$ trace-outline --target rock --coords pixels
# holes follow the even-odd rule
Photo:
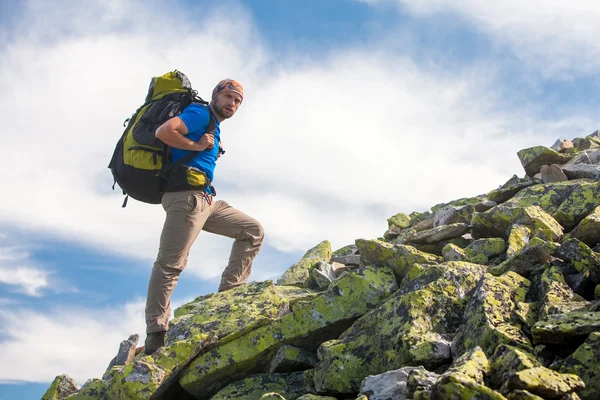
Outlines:
[[[363,380],[360,386],[360,393],[366,395],[371,400],[386,400],[388,399],[403,400],[407,399],[407,382],[410,372],[418,368],[425,370],[421,367],[404,367],[397,370],[389,371],[379,375],[370,375]]]
[[[337,257],[341,257],[345,256],[354,255],[358,253],[358,249],[356,245],[355,244],[351,244],[343,247],[332,252],[331,262],[336,261],[335,258]]]
[[[566,139],[562,140],[557,140],[550,148],[554,150],[559,153],[564,153],[571,149],[574,149],[574,146],[572,142]]]
[[[468,232],[470,229],[469,225],[462,223],[456,223],[454,224],[441,226],[423,231],[417,233],[408,240],[409,243],[422,244],[428,244],[437,243],[446,240],[459,237]]]
[[[522,225],[517,224],[512,226],[510,232],[509,237],[507,243],[507,249],[506,253],[507,259],[511,257],[522,250],[529,242],[531,235],[530,229]]]
[[[65,374],[57,376],[56,377],[50,386],[40,400],[57,400],[65,398],[73,394],[80,389],[77,384],[72,378]]]
[[[311,394],[307,394],[295,399],[298,400],[338,400],[334,397],[328,396],[322,396]],[[369,399],[364,399],[367,400]]]
[[[488,380],[492,387],[500,387],[511,377],[516,373],[523,370],[542,366],[534,354],[529,351],[516,347],[504,344],[500,344],[496,349],[491,359],[491,369]]]
[[[464,250],[457,246],[449,242],[442,250],[442,254],[445,261],[463,261],[467,259],[467,256]]]
[[[433,226],[434,228],[446,225],[450,225],[454,224],[459,223],[469,224],[471,219],[472,214],[474,211],[474,205],[466,205],[457,207],[449,205],[449,206],[444,207],[435,213]]]
[[[421,367],[417,367],[410,372],[407,382],[407,392],[408,398],[412,398],[416,392],[429,391],[438,379],[440,374],[428,371]]]
[[[550,261],[551,256],[557,252],[559,245],[552,242],[548,242],[538,238],[533,238],[524,248],[499,265],[495,267],[490,268],[490,273],[498,276],[503,274],[508,271],[513,271],[527,278],[531,272],[538,267],[539,264],[542,264]]]
[[[532,333],[534,344],[564,344],[573,343],[572,340],[586,336],[596,331],[600,331],[600,313],[597,312],[581,311],[568,312],[570,313],[548,315],[547,317],[537,322],[532,328]]]
[[[589,214],[570,232],[565,237],[565,239],[573,238],[577,239],[591,247],[592,247],[600,243],[600,206],[598,206]]]
[[[530,285],[529,281],[513,272],[509,272],[497,278],[487,273],[481,280],[467,305],[465,312],[465,321],[459,328],[452,345],[452,355],[461,355],[467,351],[478,346],[490,357],[498,344],[507,344],[525,349],[532,350],[529,340],[521,330],[522,323],[514,315],[514,311],[517,306],[516,302],[523,302]]]
[[[309,273],[309,277],[306,283],[307,287],[318,291],[322,291],[327,289],[332,282],[336,277],[336,275],[332,265],[323,261],[319,261],[315,266]]]
[[[576,239],[568,239],[561,244],[557,252],[557,256],[567,261],[579,272],[589,271],[591,280],[595,283],[600,283],[600,255],[594,252],[584,243]]]
[[[479,212],[484,212],[496,206],[498,203],[494,201],[489,200],[485,200],[474,205],[474,211]]]
[[[315,385],[318,392],[357,393],[361,381],[368,375],[376,375],[408,365],[420,365],[431,369],[450,361],[450,341],[441,332],[455,332],[461,323],[467,295],[475,286],[485,271],[484,266],[460,262],[450,262],[442,265],[414,267],[411,271],[422,271],[410,274],[411,278],[403,282],[401,288],[385,302],[358,320],[336,340],[323,343],[318,350],[319,362],[315,370]],[[422,279],[422,274],[428,276]]]
[[[366,267],[349,273],[336,280],[322,295],[310,301],[269,325],[263,326],[232,341],[227,342],[196,358],[181,374],[179,382],[184,389],[197,397],[209,396],[228,384],[244,376],[264,370],[272,355],[281,344],[288,344],[304,348],[309,351],[315,350],[311,346],[339,336],[357,318],[376,306],[398,288],[392,270],[385,268]]]
[[[600,153],[599,149],[594,151],[584,151],[562,166],[563,171],[567,175],[569,179],[598,179],[600,172]]]
[[[439,378],[432,388],[432,393],[434,398],[447,399],[475,399],[504,400],[504,396],[485,386],[484,381],[484,376],[489,370],[489,364],[484,352],[478,347],[467,352],[453,362],[452,366]]]
[[[479,255],[483,255],[487,261],[488,260],[502,254],[506,251],[506,243],[504,239],[500,238],[487,238],[483,239],[478,239],[473,242],[465,249],[465,253],[470,260]]]
[[[415,232],[419,232],[425,230],[432,229],[433,227],[434,219],[434,215],[430,215],[428,218],[414,224],[410,226]]]
[[[332,257],[332,264],[335,263],[339,263],[344,265],[353,266],[360,266],[361,264],[361,258],[360,254],[351,254],[353,255],[336,256]]]
[[[530,186],[536,185],[540,183],[538,180],[531,180],[527,181],[524,181],[505,187],[493,190],[488,193],[489,200],[498,203],[503,203],[510,199],[522,190]]]
[[[283,399],[294,400],[306,393],[306,390],[303,372],[294,372],[287,374],[258,374],[233,383],[227,386],[214,395],[210,400],[261,400],[265,394],[270,396],[264,397],[264,399]]]
[[[600,299],[600,284],[598,286],[597,284],[595,288],[594,295],[595,299]]]
[[[592,332],[582,345],[571,355],[564,362],[560,370],[561,372],[575,374],[582,378],[585,384],[585,388],[579,393],[581,398],[585,400],[600,399],[600,365],[598,361],[600,358],[600,332]]]
[[[108,396],[108,384],[106,381],[98,379],[90,379],[83,385],[79,391],[72,395],[65,398],[67,400],[110,400]]]
[[[277,281],[277,285],[290,285],[303,287],[308,279],[310,271],[320,261],[329,262],[331,258],[331,245],[329,241],[323,241],[306,253],[300,261],[293,265],[287,270],[284,273]]]
[[[512,226],[517,224],[525,226],[531,230],[533,236],[554,241],[558,240],[564,234],[561,225],[551,216],[538,206],[515,207],[511,205],[502,204],[484,213],[474,213],[472,221],[472,233],[474,238],[491,237],[497,237],[508,238]]]
[[[552,308],[564,303],[581,302],[586,300],[580,296],[575,294],[571,288],[566,283],[562,274],[556,267],[550,267],[544,271],[541,277],[541,287],[542,305],[540,317],[543,318],[548,315]]]
[[[317,362],[316,355],[296,347],[288,345],[281,345],[269,363],[268,370],[269,373],[284,373],[297,371],[301,371],[313,368]]]
[[[561,374],[545,367],[537,367],[517,372],[506,383],[506,391],[518,389],[524,390],[540,396],[544,398],[557,399],[574,391],[580,390],[584,388],[584,383],[578,376],[571,374]]]
[[[269,393],[267,393],[262,395],[260,398],[260,400],[286,400],[283,396],[277,393],[273,392]]]
[[[403,278],[407,270],[415,263],[426,264],[435,264],[442,261],[442,257],[437,256],[418,251],[417,249],[411,246],[399,245],[395,245],[377,240],[356,239],[356,243],[359,249],[361,256],[361,262],[366,265],[373,264],[382,265],[391,268],[399,281]]]
[[[541,397],[536,395],[529,392],[525,390],[514,390],[507,395],[507,399],[510,400],[545,400]]]
[[[396,227],[402,229],[410,227],[411,223],[411,218],[408,216],[402,213],[398,213],[387,220],[388,224],[388,228]]]
[[[525,171],[528,176],[532,176],[539,172],[543,165],[556,164],[564,164],[574,157],[572,154],[567,154],[559,153],[550,148],[542,146],[537,146],[521,150],[517,154]]]
[[[135,334],[129,337],[128,339],[121,342],[118,353],[111,361],[102,379],[105,380],[109,377],[112,367],[117,366],[123,366],[129,364],[133,359],[135,355],[136,349],[137,344],[139,339],[139,335]]]
[[[175,310],[175,317],[170,323],[167,340],[167,345],[198,335],[212,334],[219,338],[231,335],[238,336],[264,325],[289,312],[289,298],[298,295],[302,298],[310,297],[314,292],[295,287],[288,289],[275,286],[271,280],[263,282],[252,282],[227,291],[201,296]]]
[[[570,180],[560,167],[555,164],[550,165],[546,165],[542,166],[540,171],[541,177],[542,182],[547,183],[560,182]]]

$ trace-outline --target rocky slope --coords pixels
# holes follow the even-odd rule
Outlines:
[[[67,375],[58,376],[42,399],[285,399],[289,400],[346,399],[600,399],[600,180],[600,132],[586,137],[523,150],[518,153],[526,174],[523,179],[516,176],[488,194],[436,205],[429,212],[393,215],[388,221],[389,229],[379,239],[361,239],[334,252],[326,240],[310,250],[277,281],[255,282],[227,292],[202,296],[176,310],[168,335],[167,346],[148,357],[139,351],[135,334],[124,342],[102,378],[89,381],[80,389]]]

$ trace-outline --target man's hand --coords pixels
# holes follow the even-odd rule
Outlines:
[[[207,150],[211,150],[214,146],[215,142],[214,141],[214,135],[212,134],[204,134],[200,139],[198,142],[199,145],[206,148]]]

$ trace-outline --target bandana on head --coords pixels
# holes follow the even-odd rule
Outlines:
[[[223,79],[217,84],[212,93],[212,97],[213,99],[219,94],[225,91],[230,91],[239,94],[243,98],[243,88],[239,82],[235,80],[231,79]]]

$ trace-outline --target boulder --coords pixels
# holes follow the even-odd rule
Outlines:
[[[474,205],[474,211],[479,212],[484,212],[496,206],[498,203],[494,201],[489,200],[485,200]]]
[[[433,226],[434,228],[439,227],[445,225],[449,225],[459,223],[469,224],[471,219],[472,214],[474,211],[474,206],[470,204],[469,205],[459,206],[458,207],[450,205],[442,208],[435,213]]]
[[[528,369],[543,366],[532,352],[516,347],[504,344],[500,344],[496,348],[490,363],[491,369],[488,380],[492,387],[500,387],[517,372]]]
[[[585,385],[581,378],[576,375],[570,374],[561,374],[545,367],[536,367],[517,372],[505,383],[505,390],[508,391],[517,389],[524,390],[544,398],[553,399],[558,399],[572,392],[582,390]]]
[[[414,267],[411,271],[417,271],[403,282],[399,290],[385,302],[360,318],[336,340],[325,342],[318,349],[319,362],[315,370],[315,383],[317,390],[342,393],[353,393],[358,391],[360,383],[366,376],[379,374],[408,365],[421,365],[427,368],[434,368],[450,361],[450,338],[443,332],[455,332],[461,323],[467,296],[473,289],[485,271],[485,266],[459,262],[450,262],[442,265]]]
[[[99,379],[90,379],[83,385],[79,391],[72,395],[65,398],[67,400],[111,400],[108,396],[108,384],[106,381]]]
[[[600,205],[593,210],[593,211],[580,221],[580,222],[572,231],[565,235],[565,239],[573,238],[581,241],[590,247],[593,247],[599,243],[600,243]]]
[[[306,283],[307,287],[318,291],[322,291],[327,289],[327,288],[332,282],[336,277],[336,275],[332,265],[328,263],[323,261],[319,261],[309,273],[309,277]]]
[[[591,280],[595,283],[600,283],[600,254],[596,253],[592,250],[584,243],[576,239],[568,239],[561,244],[557,252],[557,256],[567,261],[579,272],[589,271]]]
[[[294,400],[306,393],[306,388],[304,372],[294,372],[286,374],[258,374],[230,384],[211,397],[211,400],[254,400],[275,399]]]
[[[489,364],[485,354],[479,347],[475,347],[462,355],[454,361],[449,369],[436,381],[431,390],[434,398],[445,399],[474,399],[505,400],[504,396],[484,385],[484,376],[489,372]]]
[[[541,177],[542,182],[546,183],[550,183],[568,181],[569,179],[567,176],[559,166],[555,164],[550,165],[546,165],[542,166],[540,171]]]
[[[563,314],[552,314],[537,322],[531,329],[534,344],[568,344],[575,340],[585,337],[593,332],[600,331],[600,313],[587,311],[576,311]]]
[[[490,357],[498,344],[507,344],[528,350],[532,350],[531,343],[521,329],[522,323],[515,317],[514,312],[517,306],[517,302],[524,302],[530,284],[528,280],[513,272],[508,272],[502,276],[498,277],[487,274],[481,280],[469,301],[465,313],[465,321],[458,330],[452,345],[452,355],[460,355],[478,346]]]
[[[512,271],[526,277],[541,264],[545,263],[550,261],[552,255],[556,253],[559,247],[558,244],[537,238],[533,238],[526,246],[498,266],[490,268],[489,272],[497,276],[503,274],[508,271]]]
[[[521,150],[517,154],[525,171],[528,176],[532,176],[538,173],[543,165],[556,164],[564,164],[573,158],[573,154],[567,154],[559,153],[550,148],[542,146],[537,146]]]
[[[129,364],[133,359],[136,353],[136,349],[139,338],[139,335],[135,334],[130,336],[127,340],[125,340],[120,343],[119,350],[116,356],[111,361],[102,379],[106,380],[110,375],[111,369],[116,366],[123,366]]]
[[[585,384],[585,388],[579,392],[581,398],[587,400],[600,399],[600,365],[597,360],[600,360],[600,332],[592,332],[582,345],[572,354],[565,360],[560,370],[561,372],[575,374],[582,378]]]
[[[387,219],[388,227],[389,228],[396,227],[402,229],[410,227],[411,223],[411,218],[403,213],[399,213]]]
[[[199,356],[182,372],[179,382],[185,390],[197,397],[208,397],[233,381],[249,374],[260,372],[264,370],[275,351],[283,344],[295,345],[310,351],[316,350],[309,347],[336,337],[351,325],[354,320],[376,306],[398,288],[392,271],[388,268],[365,267],[349,273],[338,279],[320,296],[295,309],[292,313],[236,339],[222,344]]]
[[[469,225],[464,223],[455,223],[455,224],[440,226],[430,229],[422,231],[417,233],[408,240],[409,243],[420,244],[428,244],[437,243],[446,240],[459,237],[468,232],[470,229]]]
[[[401,369],[390,371],[377,375],[370,375],[363,380],[360,386],[360,393],[366,395],[371,400],[386,400],[388,399],[403,400],[407,399],[407,382],[409,375],[413,370],[418,369],[425,370],[421,367],[403,367]]]
[[[411,246],[403,245],[396,245],[376,240],[357,239],[356,243],[359,249],[361,256],[361,262],[366,265],[371,264],[383,265],[391,268],[399,281],[403,278],[407,270],[415,263],[428,264],[435,264],[442,261],[442,257],[437,256],[422,252]]]
[[[519,252],[528,244],[531,237],[531,233],[530,229],[523,225],[515,224],[510,229],[510,233],[507,242],[507,246],[506,255],[508,259]]]
[[[73,394],[79,390],[79,386],[72,378],[65,374],[61,374],[63,375],[56,376],[54,380],[50,386],[40,400],[57,400],[65,398]]]
[[[467,255],[463,249],[451,243],[449,243],[443,247],[442,251],[442,255],[445,261],[463,261],[467,259]]]
[[[480,255],[484,256],[486,261],[483,262],[487,264],[487,260],[493,258],[502,254],[506,251],[506,243],[504,239],[500,238],[486,238],[484,239],[479,239],[472,242],[469,246],[465,248],[465,254],[467,255],[468,259],[472,259]]]
[[[535,179],[533,180],[525,180],[520,182],[505,186],[501,188],[490,191],[487,196],[489,200],[498,203],[503,203],[510,199],[522,190],[530,186],[536,185],[540,183],[540,181]]]
[[[331,245],[329,241],[325,240],[307,252],[300,261],[299,261],[286,270],[282,276],[277,281],[277,285],[290,285],[304,287],[311,271],[319,261],[329,262],[331,258]]]
[[[517,224],[525,226],[531,230],[533,236],[555,241],[564,235],[561,225],[551,216],[541,208],[537,206],[516,207],[505,203],[483,213],[474,213],[471,223],[473,227],[472,232],[474,238],[491,237],[497,237],[508,238],[512,226]]]
[[[541,289],[540,287],[542,306],[540,316],[543,318],[549,314],[552,310],[563,303],[585,302],[585,299],[580,296],[575,294],[571,288],[567,285],[561,272],[555,267],[550,267],[543,272],[541,278]]]

